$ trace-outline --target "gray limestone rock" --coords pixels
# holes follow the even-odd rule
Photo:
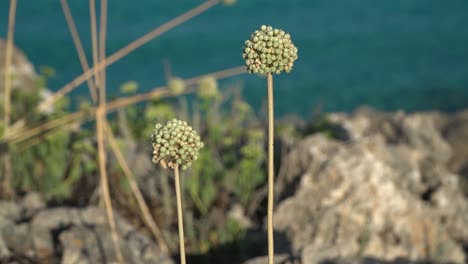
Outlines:
[[[306,138],[283,160],[278,178],[276,191],[278,200],[274,219],[275,231],[284,233],[291,245],[293,258],[307,264],[320,263],[347,263],[339,260],[354,260],[349,263],[363,263],[370,262],[391,263],[400,261],[415,262],[428,261],[434,263],[465,263],[468,240],[468,203],[460,186],[460,177],[447,167],[454,154],[453,147],[446,139],[442,130],[448,123],[442,115],[433,113],[406,114],[402,113],[388,114],[362,109],[351,116],[340,114],[332,114],[331,121],[345,128],[351,140],[340,141],[317,135]],[[457,136],[457,144],[467,146],[468,140]]]
[[[47,263],[90,263],[116,263],[115,254],[105,211],[96,207],[77,208],[60,207],[46,209],[38,196],[26,196],[19,205],[12,202],[0,202],[0,262],[20,258],[26,258],[34,262]],[[126,263],[151,263],[172,264],[170,257],[162,253],[153,241],[141,234],[116,213],[116,222],[121,245],[121,249]]]

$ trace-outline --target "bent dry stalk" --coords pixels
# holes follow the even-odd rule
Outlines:
[[[262,25],[260,29],[255,31],[251,36],[249,40],[246,40],[243,55],[248,72],[267,76],[268,98],[268,215],[267,219],[268,225],[268,264],[274,264],[273,217],[274,185],[274,118],[273,95],[273,74],[279,74],[283,72],[289,73],[292,69],[295,61],[298,57],[298,50],[292,42],[289,34],[280,29],[275,29],[270,26]]]
[[[185,257],[184,234],[182,208],[179,171],[179,167],[185,170],[191,167],[192,162],[198,159],[198,154],[200,150],[204,145],[196,131],[184,121],[173,119],[163,125],[159,124],[156,124],[151,139],[153,150],[153,155],[152,160],[154,164],[159,164],[164,168],[169,168],[174,170],[178,218],[179,240],[181,264],[186,264]]]

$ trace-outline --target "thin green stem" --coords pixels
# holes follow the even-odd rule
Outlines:
[[[273,85],[273,77],[270,72],[267,77],[268,91],[268,221],[268,264],[274,264],[274,249],[273,226],[273,213],[274,191],[274,124]]]
[[[177,204],[178,224],[179,234],[180,256],[181,264],[185,264],[186,263],[185,252],[184,231],[183,222],[181,194],[180,182],[179,171],[178,166],[175,166],[174,170],[175,178],[175,184],[176,194]]]

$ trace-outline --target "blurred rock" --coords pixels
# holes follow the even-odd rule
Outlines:
[[[34,69],[34,67],[22,51],[14,46],[12,56],[12,62],[10,70],[12,78],[12,89],[25,89],[29,91],[33,91],[37,89],[37,78],[38,76]],[[4,85],[5,68],[6,54],[6,41],[1,39],[0,40],[0,61],[4,63],[0,63],[0,86]]]
[[[446,125],[443,129],[444,136],[451,147],[453,154],[449,162],[448,168],[452,171],[459,174],[461,177],[461,184],[463,188],[465,194],[468,198],[468,149],[467,145],[468,139],[468,110],[464,110],[456,114],[451,118],[449,120]]]
[[[334,123],[344,128],[352,141],[358,141],[367,137],[378,135],[382,137],[389,145],[405,145],[411,148],[426,151],[425,155],[430,155],[439,162],[445,164],[450,158],[452,154],[450,146],[444,139],[440,128],[446,123],[447,119],[443,114],[436,112],[430,112],[407,114],[401,111],[394,113],[385,113],[364,107],[357,110],[351,115],[339,113],[331,114],[329,118]]]
[[[241,204],[235,203],[230,209],[227,213],[228,214],[228,218],[230,218],[237,221],[243,229],[247,229],[255,227],[254,226],[251,220],[246,216],[244,208]]]
[[[461,124],[455,118],[437,113],[422,113],[406,114],[402,112],[392,114],[362,109],[351,115],[334,114],[329,118],[334,124],[342,126],[350,136],[348,141],[333,140],[322,135],[315,135],[305,139],[284,159],[278,176],[277,195],[278,201],[274,219],[275,231],[284,233],[291,246],[291,259],[300,259],[303,264],[324,263],[467,263],[468,229],[468,203],[460,186],[461,177],[449,168],[454,156],[467,150],[468,141],[462,129],[452,123]],[[457,144],[459,149],[454,150],[453,144]],[[450,138],[457,141],[451,144]]]
[[[22,208],[22,218],[31,218],[38,212],[46,207],[46,205],[44,201],[41,196],[37,193],[29,193],[23,198],[21,202]]]
[[[45,83],[40,75],[38,75],[33,65],[21,49],[15,46],[14,45],[12,55],[12,64],[10,65],[11,87],[12,90],[20,90],[28,94],[38,94],[41,100],[47,100],[52,96],[52,92],[45,87]],[[0,63],[0,87],[0,97],[3,98],[3,94],[5,81],[5,71],[6,51],[6,47],[7,45],[6,40],[0,39]],[[42,109],[41,112],[47,114],[51,114],[54,110],[53,106],[49,106],[49,107]]]
[[[0,219],[6,219],[14,221],[20,219],[21,212],[21,208],[15,203],[11,201],[0,201]]]
[[[43,203],[38,195],[32,194],[25,197],[19,205],[9,202],[0,202],[0,263],[10,263],[13,259],[26,258],[33,262],[48,263],[116,263],[115,254],[105,211],[94,207],[88,207],[83,209],[62,207],[45,209]],[[156,263],[173,264],[172,260],[161,252],[153,241],[138,232],[116,213],[116,221],[123,255],[126,263]]]

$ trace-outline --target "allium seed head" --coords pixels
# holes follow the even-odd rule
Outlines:
[[[259,73],[263,75],[271,73],[279,74],[283,71],[289,73],[292,69],[294,63],[298,56],[298,50],[291,41],[291,36],[287,33],[280,29],[275,29],[270,26],[262,25],[260,29],[254,32],[249,40],[245,41],[245,45],[243,55],[249,73]],[[279,64],[283,67],[278,67]]]
[[[180,166],[184,170],[190,167],[192,161],[197,159],[199,151],[203,146],[199,136],[196,133],[187,123],[176,119],[168,121],[165,125],[157,124],[151,137],[153,149],[153,155],[152,160],[154,164],[159,164],[164,168],[169,168],[173,169],[177,166]],[[179,136],[185,132],[183,131],[191,131],[196,136],[190,137],[189,141],[187,137],[181,137]],[[166,140],[157,140],[163,138]]]

